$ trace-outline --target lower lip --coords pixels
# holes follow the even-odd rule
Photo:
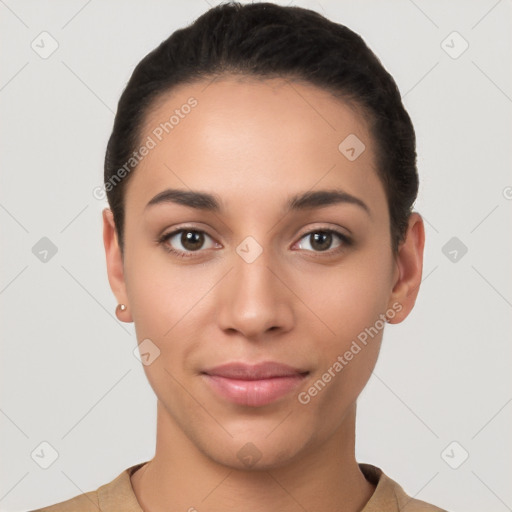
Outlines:
[[[214,375],[203,374],[206,380],[214,390],[223,397],[237,404],[246,406],[255,407],[263,406],[273,402],[284,396],[297,387],[304,379],[306,375],[302,374],[292,375],[294,376],[279,377],[257,380],[248,380],[232,379]]]

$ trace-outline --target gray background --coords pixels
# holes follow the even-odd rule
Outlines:
[[[1,464],[0,510],[16,512],[54,503],[107,483],[127,467],[154,456],[156,401],[139,362],[133,354],[136,343],[133,326],[115,320],[115,300],[108,285],[101,234],[101,211],[107,203],[92,196],[93,189],[101,184],[104,153],[119,96],[136,63],[174,30],[191,22],[215,1],[26,1],[0,0],[1,237],[0,296],[2,320],[0,428]],[[512,221],[511,131],[512,87],[510,70],[512,10],[511,1],[296,1],[291,3],[312,8],[360,33],[396,79],[417,132],[421,186],[416,208],[426,220],[424,278],[415,309],[403,324],[386,326],[383,347],[374,373],[358,404],[357,461],[375,464],[400,483],[409,494],[454,511],[512,511],[510,476],[512,413],[511,340],[512,285],[510,268]],[[44,59],[31,47],[51,49],[49,36],[39,36],[46,30],[59,45],[53,54]],[[51,453],[44,441],[54,447],[59,457],[45,470],[39,465],[51,462],[30,454]],[[56,255],[39,253],[46,237],[57,247]]]

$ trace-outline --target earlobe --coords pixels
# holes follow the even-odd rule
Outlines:
[[[395,263],[398,276],[395,281],[389,301],[388,308],[392,308],[396,313],[393,317],[389,319],[389,323],[400,323],[405,319],[413,308],[418,294],[422,276],[423,264],[423,257],[425,237],[423,219],[419,213],[413,212],[410,216],[406,236],[399,248]]]
[[[112,212],[109,208],[105,208],[102,212],[103,222],[103,238],[105,250],[108,279],[112,290],[116,298],[118,303],[128,306],[128,298],[126,292],[126,286],[124,276],[124,267],[123,260],[119,244]],[[133,322],[129,308],[126,307],[121,310],[118,306],[115,313],[119,320],[126,322]]]

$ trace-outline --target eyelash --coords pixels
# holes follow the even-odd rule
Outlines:
[[[186,252],[177,250],[169,246],[166,242],[178,233],[188,232],[201,233],[210,236],[204,231],[193,228],[182,227],[169,233],[164,234],[156,240],[159,245],[162,245],[167,252],[181,258],[192,258],[196,257],[194,253],[202,252],[202,250]],[[327,254],[332,255],[338,254],[354,243],[348,236],[333,229],[327,228],[317,228],[317,229],[304,233],[299,240],[316,233],[322,233],[333,234],[341,240],[342,244],[333,250],[319,251],[306,251],[319,255]]]

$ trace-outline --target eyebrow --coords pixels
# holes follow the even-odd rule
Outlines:
[[[364,201],[340,189],[310,191],[292,196],[288,200],[285,207],[286,211],[300,211],[309,209],[320,208],[342,203],[351,204],[358,206],[371,216],[371,210]],[[154,196],[146,205],[145,210],[158,204],[173,203],[200,210],[215,212],[222,212],[222,201],[217,195],[198,191],[190,191],[179,189],[167,189]]]

